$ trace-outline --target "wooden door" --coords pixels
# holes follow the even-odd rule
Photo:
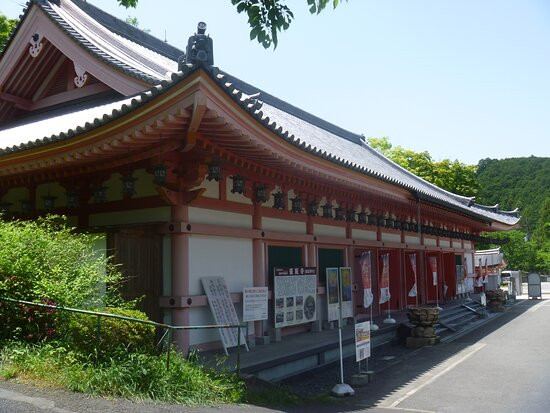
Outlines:
[[[121,291],[124,298],[131,299],[142,297],[139,308],[155,321],[161,322],[161,313],[158,300],[162,290],[162,235],[147,230],[129,229],[122,229],[108,235],[108,246],[115,263],[120,264],[120,269],[125,279]]]

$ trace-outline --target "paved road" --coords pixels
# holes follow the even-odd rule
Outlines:
[[[420,349],[410,354],[403,360],[377,375],[374,382],[365,387],[356,388],[356,396],[330,405],[302,406],[293,408],[267,409],[254,406],[225,406],[220,408],[188,409],[177,406],[132,403],[85,397],[81,395],[61,391],[41,390],[9,382],[0,382],[0,412],[146,412],[221,411],[228,412],[309,411],[318,413],[368,410],[370,412],[515,412],[550,412],[550,354],[548,347],[550,340],[550,300],[523,300],[492,322],[451,342]]]

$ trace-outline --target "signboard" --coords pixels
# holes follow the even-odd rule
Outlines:
[[[327,300],[328,310],[327,321],[333,321],[338,320],[340,316],[339,303],[339,285],[342,286],[342,318],[353,317],[352,293],[351,276],[351,268],[347,267],[334,267],[330,268],[326,268],[326,278]]]
[[[275,328],[278,328],[311,322],[316,320],[316,313],[317,305],[316,301],[317,291],[317,271],[315,267],[299,267],[297,268],[275,268],[274,273],[274,298],[275,320]]]
[[[338,268],[326,268],[326,289],[328,310],[327,314],[327,320],[330,321],[338,320],[339,316],[339,303],[338,280],[339,273]]]
[[[355,324],[355,337],[356,357],[356,361],[358,362],[369,357],[370,357],[370,321]]]
[[[223,277],[202,277],[201,281],[207,297],[210,308],[216,324],[221,325],[236,325],[240,324],[231,298]],[[220,328],[218,330],[225,349],[238,346],[238,328]],[[244,336],[244,332],[241,328],[241,336],[240,343],[246,345],[246,341]]]
[[[352,291],[352,286],[351,267],[340,267],[339,271],[340,275],[341,296],[342,302],[342,318],[346,318],[353,317]]]
[[[243,322],[255,321],[268,319],[268,287],[247,287],[243,289]]]
[[[361,270],[361,277],[363,289],[363,307],[366,308],[370,307],[373,301],[372,286],[371,287],[372,271],[371,252],[369,251],[361,254],[360,262]]]

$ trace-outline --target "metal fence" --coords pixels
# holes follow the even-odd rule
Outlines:
[[[120,315],[94,311],[66,307],[41,303],[29,302],[31,301],[18,300],[0,296],[0,301],[16,304],[69,312],[89,315],[97,317],[97,323],[95,339],[96,339],[96,357],[99,353],[99,346],[101,342],[101,321],[102,317],[120,319],[125,321],[151,325],[161,329],[163,333],[156,347],[166,348],[166,368],[169,369],[170,363],[171,343],[174,330],[199,330],[204,329],[237,328],[237,346],[236,369],[237,374],[240,375],[240,353],[241,341],[241,329],[245,327],[244,325],[213,325],[191,326],[175,326],[167,324]]]

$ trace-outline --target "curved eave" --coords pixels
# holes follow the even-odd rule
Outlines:
[[[199,68],[203,71],[242,109],[264,128],[284,141],[303,152],[307,153],[345,169],[350,170],[362,176],[367,176],[405,191],[418,199],[435,204],[449,210],[491,225],[493,230],[498,228],[510,229],[517,225],[518,219],[511,223],[504,222],[473,211],[467,207],[461,207],[451,204],[391,177],[386,176],[318,149],[306,144],[268,118],[262,116],[261,104],[258,100],[243,93],[230,84],[226,84],[217,67],[200,66],[185,66],[182,72],[173,74],[170,81],[163,81],[158,85],[140,94],[138,98],[133,99],[129,105],[123,105],[121,108],[85,124],[61,133],[12,148],[0,149],[0,165],[13,162],[40,154],[44,154],[60,145],[60,141],[71,141],[70,144],[74,144],[81,135],[93,135],[93,131],[135,111],[142,106],[164,94],[172,87],[186,79]]]

